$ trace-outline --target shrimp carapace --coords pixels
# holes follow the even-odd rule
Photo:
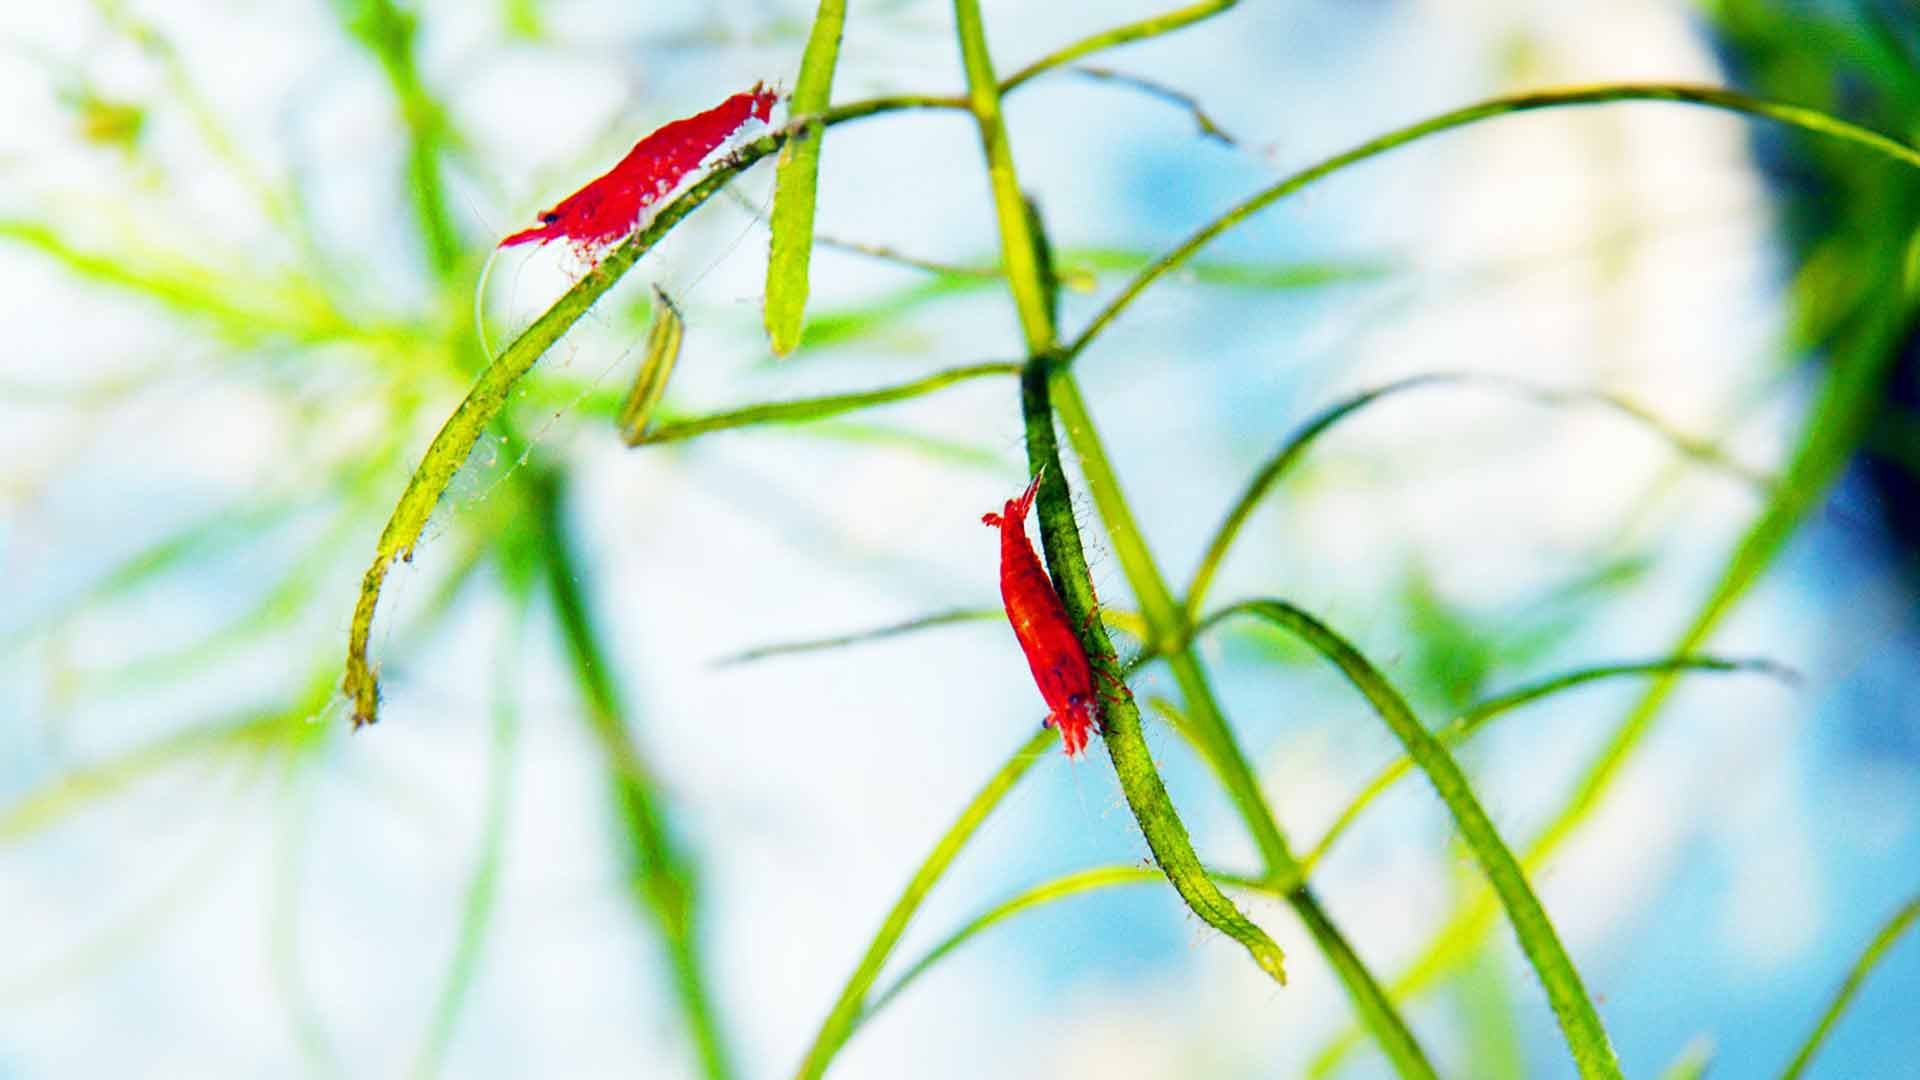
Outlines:
[[[767,122],[780,94],[758,83],[750,91],[735,94],[717,106],[693,116],[668,123],[643,138],[613,168],[539,216],[541,224],[506,237],[498,247],[565,239],[588,252],[619,241],[636,228],[644,211],[676,189],[680,183],[751,120]]]
[[[1067,755],[1076,756],[1084,750],[1089,732],[1104,733],[1097,714],[1092,674],[1082,642],[1076,634],[1052,582],[1026,534],[1025,523],[1040,484],[1039,475],[1018,498],[1007,500],[1001,513],[983,514],[983,523],[1001,530],[1000,584],[1006,612],[1049,712],[1046,724],[1059,729]]]

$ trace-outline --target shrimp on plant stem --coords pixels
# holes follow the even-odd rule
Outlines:
[[[766,124],[780,94],[758,82],[750,91],[734,94],[717,106],[693,116],[670,122],[640,139],[614,167],[540,215],[540,224],[505,237],[490,255],[476,285],[474,306],[477,337],[490,359],[493,351],[487,343],[482,305],[495,256],[508,247],[565,239],[581,257],[596,259],[601,252],[633,232],[647,209],[670,194],[714,152],[754,119]]]
[[[509,235],[498,244],[499,248],[564,239],[588,254],[609,246],[633,231],[645,210],[669,194],[712,153],[752,120],[768,121],[779,93],[758,83],[750,91],[733,95],[714,108],[667,124],[641,139],[612,169],[540,215],[540,225]]]
[[[1089,731],[1105,734],[1096,713],[1093,675],[1083,645],[1070,622],[1059,595],[1029,541],[1024,525],[1042,478],[1037,474],[1027,489],[1016,499],[1007,500],[1001,513],[983,514],[982,522],[1001,531],[1000,584],[1006,612],[1050,713],[1045,723],[1059,730],[1069,758],[1084,751]]]

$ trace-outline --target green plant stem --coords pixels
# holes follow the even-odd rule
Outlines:
[[[1248,919],[1213,883],[1193,849],[1188,832],[1171,802],[1145,740],[1138,709],[1128,694],[1109,692],[1102,697],[1101,720],[1105,744],[1123,792],[1160,869],[1196,916],[1244,946],[1257,965],[1280,983],[1285,981],[1282,952],[1267,934]],[[1069,619],[1082,628],[1081,634],[1098,683],[1124,687],[1124,677],[1104,628],[1094,616],[1096,602],[1058,456],[1045,360],[1036,360],[1021,381],[1030,468],[1042,477],[1036,507],[1044,549]]]
[[[1047,561],[1070,619],[1077,623],[1096,677],[1117,688],[1125,679],[1104,626],[1093,616],[1097,608],[1057,451],[1048,386],[1049,356],[1054,346],[1054,298],[1057,288],[1049,265],[1043,269],[1044,250],[1031,209],[1020,194],[977,0],[955,0],[956,23],[970,103],[988,166],[1006,274],[1031,356],[1022,375],[1022,400],[1030,474],[1042,478],[1036,505]],[[1243,945],[1260,968],[1284,983],[1283,956],[1271,938],[1248,918],[1208,879],[1154,764],[1144,738],[1137,708],[1128,695],[1114,694],[1101,711],[1105,740],[1125,797],[1159,866],[1195,915]]]
[[[1026,772],[1057,742],[1057,733],[1044,727],[1029,737],[983,787],[935,845],[886,916],[881,927],[830,1010],[797,1073],[802,1080],[816,1080],[823,1075],[833,1057],[846,1040],[863,1009],[866,997],[885,961],[923,901],[985,819]]]
[[[956,25],[967,83],[969,108],[975,119],[986,161],[1002,247],[1002,261],[1030,355],[1044,355],[1054,347],[1055,331],[1050,292],[1041,275],[1038,246],[1017,177],[1000,104],[1001,90],[995,79],[977,0],[955,0]]]
[[[1852,966],[1818,1021],[1782,1074],[1782,1080],[1795,1080],[1802,1075],[1871,972],[1904,934],[1920,919],[1920,894],[1908,900],[1878,931]]]
[[[813,247],[818,173],[823,134],[820,124],[806,124],[782,150],[776,170],[776,191],[771,216],[771,238],[764,320],[775,355],[788,355],[800,342],[805,304],[808,296],[810,255]],[[820,0],[789,105],[794,115],[805,116],[824,112],[828,105],[846,14],[846,0]]]
[[[1756,99],[1715,87],[1664,83],[1660,84],[1610,84],[1561,88],[1500,97],[1443,113],[1377,137],[1294,174],[1244,200],[1190,236],[1135,277],[1063,351],[1063,363],[1075,358],[1152,283],[1184,264],[1211,241],[1276,202],[1338,171],[1429,136],[1503,115],[1543,109],[1635,101],[1673,102],[1715,108],[1761,117],[1847,141],[1920,169],[1920,151],[1873,131],[1853,125],[1816,110]]]
[[[441,152],[449,134],[445,112],[420,79],[414,49],[417,20],[413,14],[399,10],[391,0],[337,0],[347,14],[348,28],[368,46],[383,67],[400,108],[402,122],[407,131],[407,177],[431,269],[442,284],[452,279],[458,268],[463,246],[449,210],[440,169]]]
[[[712,1080],[723,1080],[733,1073],[702,968],[696,868],[671,835],[661,794],[627,725],[630,712],[613,680],[612,667],[580,582],[581,567],[565,516],[561,477],[544,467],[534,466],[526,482],[537,523],[548,586],[577,683],[582,694],[586,720],[605,758],[615,802],[631,850],[629,871],[635,898],[643,902],[665,945],[679,1003],[694,1038],[704,1074]]]
[[[1803,521],[1823,500],[1849,459],[1882,400],[1887,378],[1899,353],[1895,345],[1915,316],[1915,299],[1891,282],[1887,300],[1859,314],[1835,353],[1791,461],[1772,491],[1770,502],[1736,545],[1718,579],[1670,651],[1684,655],[1698,650],[1774,560]],[[1658,677],[1638,699],[1581,776],[1571,796],[1522,855],[1526,870],[1537,873],[1586,823],[1634,753],[1642,745],[1677,683],[1676,673]],[[1473,951],[1494,923],[1495,908],[1483,890],[1440,929],[1415,961],[1394,983],[1395,997],[1405,997],[1429,987]],[[1351,1032],[1326,1045],[1315,1058],[1309,1076],[1327,1076],[1357,1042]]]
[[[1401,1076],[1434,1077],[1434,1068],[1382,986],[1348,942],[1306,881],[1240,747],[1218,706],[1205,673],[1191,647],[1191,635],[1181,607],[1174,603],[1128,510],[1097,434],[1069,373],[1059,369],[1051,377],[1062,422],[1075,447],[1114,548],[1142,605],[1151,651],[1159,644],[1187,701],[1189,722],[1262,854],[1267,881],[1284,892],[1284,898],[1308,930],[1351,998],[1357,1015]],[[1046,485],[1043,481],[1041,495],[1044,509]],[[1065,520],[1072,525],[1070,506]]]
[[[453,952],[422,1043],[410,1072],[421,1080],[440,1075],[444,1059],[475,976],[496,904],[504,855],[508,808],[511,802],[520,721],[517,704],[528,592],[523,586],[518,589],[511,623],[503,637],[496,659],[492,737],[478,855],[468,882]]]
[[[340,1061],[321,1009],[308,982],[300,944],[300,902],[305,893],[302,882],[311,823],[312,776],[302,767],[307,759],[297,752],[289,752],[279,764],[282,788],[277,809],[269,907],[267,953],[271,983],[310,1075],[341,1075]]]
[[[1352,684],[1366,697],[1432,783],[1507,912],[1522,949],[1542,983],[1582,1077],[1614,1079],[1622,1076],[1616,1055],[1591,1000],[1523,870],[1480,805],[1464,775],[1440,741],[1424,729],[1403,698],[1365,657],[1313,616],[1282,601],[1262,600],[1236,605],[1230,611],[1256,616],[1294,633],[1342,670]]]
[[[803,423],[832,417],[852,411],[914,398],[960,382],[986,377],[1019,374],[1021,364],[1003,361],[981,363],[944,370],[904,383],[878,389],[813,398],[764,403],[722,413],[666,422],[630,441],[634,447],[684,440],[717,431],[757,425]]]
[[[1678,657],[1665,660],[1595,666],[1539,680],[1481,702],[1462,713],[1435,735],[1446,746],[1459,745],[1490,722],[1522,706],[1586,683],[1627,676],[1663,677],[1677,672],[1762,673],[1788,678],[1792,675],[1778,665],[1766,660],[1732,660],[1709,657]],[[1414,759],[1404,754],[1380,771],[1360,792],[1301,860],[1303,873],[1310,873],[1371,803],[1415,767]],[[1207,625],[1217,620],[1218,616],[1207,620]]]
[[[1085,78],[1130,89],[1173,105],[1187,112],[1201,136],[1213,139],[1226,146],[1234,147],[1239,145],[1238,140],[1213,119],[1196,97],[1159,82],[1139,76],[1102,67],[1082,65],[1074,68],[1073,72]]]
[[[754,662],[771,658],[834,649],[881,640],[922,630],[962,623],[994,621],[1005,617],[1001,608],[960,608],[852,633],[754,647],[714,661],[716,666],[729,666]]]
[[[115,251],[93,251],[79,246],[60,231],[41,222],[0,217],[0,240],[24,246],[59,264],[66,271],[93,284],[108,286],[142,297],[182,317],[211,324],[231,343],[252,348],[265,339],[281,338],[308,345],[337,339],[385,345],[415,336],[407,328],[372,326],[352,321],[301,281],[226,275],[181,254],[144,251],[125,238]]]
[[[1019,193],[976,2],[955,0],[970,97],[991,173],[1003,259],[1031,354],[1021,381],[1030,473],[1041,477],[1037,501],[1041,535],[1049,566],[1069,617],[1082,626],[1083,643],[1098,678],[1113,686],[1125,686],[1104,627],[1092,614],[1098,610],[1059,460],[1054,428],[1055,311],[1058,287],[1039,216]],[[1205,872],[1154,765],[1132,696],[1120,693],[1103,707],[1104,739],[1122,789],[1162,872],[1194,913],[1246,947],[1258,966],[1284,982],[1280,949],[1224,896]],[[1062,422],[1066,425],[1117,549],[1130,548],[1122,558],[1141,601],[1150,651],[1172,640],[1185,652],[1184,622],[1144,548],[1071,380],[1061,371]],[[1434,1070],[1377,983],[1303,884],[1287,896],[1353,997],[1359,1014],[1402,1076],[1429,1077]],[[1291,864],[1270,811],[1249,826],[1267,835],[1283,869]],[[1256,783],[1244,766],[1235,801],[1248,795],[1264,810]],[[1212,700],[1193,657],[1178,660],[1210,706]],[[1233,745],[1222,720],[1217,726],[1218,741]]]
[[[1659,1076],[1659,1080],[1701,1080],[1707,1075],[1714,1061],[1716,1049],[1711,1038],[1696,1037],[1687,1044],[1676,1058]]]
[[[881,993],[875,996],[858,1019],[863,1025],[942,959],[983,931],[1022,912],[1083,893],[1124,885],[1149,884],[1161,881],[1164,875],[1156,869],[1138,866],[1116,865],[1088,869],[1063,875],[1012,896],[975,917],[931,948],[910,966]],[[1271,891],[1262,877],[1210,872],[1215,882],[1255,891]]]
[[[735,176],[780,147],[795,129],[790,125],[746,144],[716,165],[701,180],[662,207],[650,222],[604,257],[482,371],[462,401],[435,436],[409,480],[376,545],[375,555],[363,578],[351,623],[342,690],[353,700],[352,721],[356,728],[377,721],[379,694],[377,671],[368,656],[374,616],[388,570],[395,559],[409,559],[438,501],[482,435],[505,406],[512,389],[533,366],[656,243]],[[853,103],[831,110],[817,119],[826,126],[900,109],[948,107],[951,100],[910,94]]]
[[[1197,619],[1220,566],[1254,510],[1327,431],[1376,402],[1411,390],[1433,386],[1467,386],[1511,393],[1550,406],[1595,405],[1611,409],[1648,429],[1682,454],[1723,471],[1764,493],[1772,491],[1773,481],[1727,457],[1716,447],[1681,433],[1652,412],[1628,400],[1603,391],[1558,389],[1502,375],[1461,372],[1439,372],[1417,375],[1352,394],[1324,408],[1300,427],[1263,463],[1226,516],[1202,556],[1187,587],[1184,608],[1187,619]]]
[[[1239,0],[1204,0],[1157,16],[1096,33],[1046,55],[1022,68],[1002,84],[1002,92],[1009,92],[1040,74],[1065,65],[1086,55],[1173,32],[1234,7]]]
[[[1148,651],[1165,657],[1186,701],[1190,724],[1223,777],[1228,793],[1262,853],[1269,875],[1288,876],[1296,869],[1291,852],[1253,772],[1214,699],[1206,674],[1189,646],[1190,630],[1182,611],[1169,592],[1109,464],[1100,436],[1070,374],[1056,371],[1051,380],[1052,400],[1080,459],[1094,503],[1106,525],[1114,551],[1139,602],[1148,633]]]
[[[1024,911],[1090,891],[1158,880],[1159,872],[1130,864],[1078,870],[1027,889],[966,922],[913,964],[866,1008],[860,1019],[863,1024],[941,958],[989,928]],[[1656,674],[1676,669],[1731,673],[1748,672],[1782,675],[1784,671],[1768,661],[1738,661],[1709,658],[1678,658],[1670,660],[1579,669],[1530,683],[1478,703],[1437,736],[1450,745],[1466,741],[1485,728],[1491,720],[1539,699],[1592,682],[1622,676]],[[1289,878],[1264,873],[1253,877],[1209,871],[1215,882],[1287,897],[1310,878],[1319,860],[1351,823],[1394,781],[1410,768],[1410,759],[1403,758],[1352,799]],[[1204,634],[1223,620],[1216,615],[1195,627],[1195,635]],[[1196,741],[1196,747],[1206,754],[1211,749]],[[1173,722],[1184,727],[1186,720],[1183,715]]]
[[[849,647],[954,624],[974,622],[996,622],[1005,618],[1004,608],[992,607],[955,609],[852,633],[759,646],[721,658],[713,662],[717,667],[756,662],[766,659]],[[1103,607],[1098,614],[1110,629],[1130,634],[1141,625],[1137,615],[1118,608]]]
[[[95,0],[94,6],[105,21],[137,45],[161,67],[172,93],[186,112],[207,148],[221,161],[234,178],[254,195],[268,219],[300,246],[303,256],[312,257],[316,254],[316,243],[287,189],[268,180],[257,163],[248,157],[194,78],[192,71],[160,29],[129,10],[124,0]]]

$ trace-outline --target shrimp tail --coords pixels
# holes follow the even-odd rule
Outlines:
[[[1063,714],[1057,719],[1051,715],[1047,722],[1048,726],[1056,727],[1060,732],[1064,750],[1069,758],[1078,757],[1084,752],[1087,742],[1089,724],[1082,722],[1076,722],[1072,714]]]

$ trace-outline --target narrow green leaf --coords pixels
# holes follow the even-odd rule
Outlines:
[[[0,812],[0,845],[20,842],[169,768],[207,756],[285,744],[306,737],[306,721],[324,707],[331,693],[330,678],[310,684],[307,692],[289,704],[244,712],[231,719],[192,727],[138,745],[67,772],[15,801]]]
[[[1684,654],[1700,648],[1776,558],[1807,516],[1821,505],[1882,402],[1883,386],[1900,351],[1893,345],[1909,322],[1913,300],[1900,295],[1863,313],[1834,353],[1819,398],[1809,412],[1793,460],[1773,489],[1770,501],[1727,558],[1719,577],[1674,645],[1674,653]],[[1525,866],[1536,872],[1587,822],[1618,775],[1643,743],[1677,683],[1677,672],[1658,676],[1636,702],[1589,765],[1569,799],[1525,852]],[[1494,922],[1494,903],[1484,892],[1447,921],[1394,985],[1395,996],[1406,997],[1430,986],[1472,952]],[[1330,1042],[1316,1055],[1309,1076],[1329,1076],[1358,1041],[1351,1031]]]
[[[1024,912],[1084,893],[1125,885],[1151,884],[1162,880],[1162,872],[1150,867],[1118,865],[1092,868],[1063,875],[1023,891],[982,912],[927,951],[874,999],[857,1020],[856,1027],[867,1022],[941,960],[990,928]],[[1217,883],[1259,891],[1269,891],[1269,887],[1254,876],[1215,873]]]
[[[774,354],[785,356],[800,343],[807,298],[823,128],[814,118],[827,110],[846,13],[845,0],[821,0],[789,103],[790,116],[805,123],[783,149],[776,171],[765,307],[765,322]]]
[[[267,500],[239,506],[225,506],[213,513],[197,519],[125,557],[49,611],[36,614],[0,637],[0,655],[50,634],[65,622],[195,561],[207,559],[273,525],[299,509],[292,500]]]
[[[1137,705],[1129,694],[1115,694],[1103,700],[1102,720],[1105,745],[1125,797],[1158,866],[1195,916],[1242,945],[1258,967],[1278,982],[1285,983],[1283,952],[1267,933],[1247,918],[1208,876],[1192,846],[1189,833],[1169,797],[1146,742]],[[1030,363],[1022,377],[1022,402],[1030,468],[1040,479],[1036,508],[1044,551],[1069,619],[1081,627],[1086,652],[1097,679],[1111,686],[1124,687],[1124,676],[1104,626],[1092,616],[1097,605],[1059,455],[1047,361],[1042,357]],[[1091,440],[1093,436],[1083,417],[1069,416],[1067,426]],[[1083,463],[1089,456],[1086,445],[1081,445]],[[1156,616],[1150,609],[1146,614],[1152,626]]]
[[[1474,1077],[1525,1077],[1529,1072],[1520,1024],[1525,1013],[1516,1006],[1504,952],[1483,948],[1456,980],[1456,1000],[1465,1042],[1465,1060],[1460,1075]]]
[[[436,504],[478,441],[504,407],[513,388],[533,366],[660,239],[742,171],[781,147],[789,133],[777,130],[741,146],[711,168],[705,177],[663,206],[648,224],[611,251],[489,364],[430,443],[380,536],[373,560],[364,575],[351,621],[342,690],[352,699],[354,727],[377,721],[379,695],[378,674],[369,654],[374,614],[392,561],[410,558]],[[957,107],[953,99],[916,95],[901,95],[857,101],[828,111],[820,119],[825,126],[899,110]]]
[[[341,1075],[341,1063],[321,1005],[312,989],[301,946],[301,903],[310,894],[303,887],[307,846],[311,831],[315,777],[301,757],[291,755],[279,764],[280,789],[275,801],[272,864],[266,914],[268,983],[285,1014],[286,1026],[294,1033],[309,1075]]]
[[[1422,726],[1403,697],[1361,653],[1313,616],[1283,601],[1263,600],[1236,605],[1228,611],[1261,618],[1295,634],[1336,665],[1371,704],[1432,783],[1505,908],[1522,949],[1540,979],[1562,1029],[1575,1064],[1583,1077],[1616,1078],[1622,1076],[1616,1055],[1591,1000],[1519,864],[1480,805],[1464,775],[1440,741]]]
[[[1546,90],[1496,98],[1446,112],[1377,137],[1298,172],[1254,194],[1204,226],[1135,277],[1064,350],[1063,363],[1072,361],[1151,284],[1185,263],[1218,236],[1234,228],[1267,207],[1325,177],[1428,136],[1500,116],[1536,110],[1635,101],[1669,102],[1708,107],[1761,117],[1839,139],[1920,169],[1920,151],[1886,136],[1813,109],[1756,99],[1720,88],[1682,84],[1605,84]]]
[[[1435,735],[1444,744],[1451,747],[1462,743],[1482,727],[1513,710],[1588,683],[1620,677],[1664,676],[1679,672],[1756,673],[1791,679],[1791,673],[1768,660],[1731,660],[1709,657],[1681,657],[1655,661],[1594,666],[1542,679],[1488,699],[1463,712]],[[1300,861],[1309,873],[1369,805],[1415,766],[1411,757],[1404,754],[1377,774],[1342,812],[1316,845]]]
[[[87,250],[53,227],[35,221],[0,219],[0,240],[37,252],[81,280],[140,296],[180,316],[209,323],[230,342],[250,346],[265,338],[279,337],[302,342],[371,336],[334,311],[323,297],[300,279],[278,280],[224,272],[195,262],[180,253],[142,250],[134,238],[127,238],[111,253]]]
[[[1001,84],[1001,93],[1009,92],[1032,78],[1093,53],[1167,34],[1211,17],[1234,7],[1238,0],[1201,0],[1195,3],[1158,15],[1098,32],[1046,55],[1021,69]]]
[[[631,447],[643,441],[649,423],[676,365],[684,338],[685,323],[681,314],[668,295],[656,285],[652,321],[645,353],[630,390],[619,411],[616,420],[624,441]]]
[[[528,593],[523,587],[519,592],[513,621],[498,650],[495,672],[493,723],[482,823],[475,862],[465,890],[453,952],[434,1005],[426,1034],[411,1069],[413,1077],[425,1080],[438,1076],[475,977],[495,906],[504,855],[508,808],[511,802],[520,721],[516,704]]]
[[[182,862],[163,886],[154,889],[113,922],[87,934],[83,940],[24,974],[17,974],[18,956],[28,952],[24,947],[8,966],[16,969],[0,987],[0,1007],[10,1012],[54,999],[108,977],[128,961],[129,956],[190,913],[203,913],[210,907],[207,898],[247,847],[235,834],[249,825],[251,807],[228,803],[199,818],[210,823],[209,834],[192,857]],[[220,777],[195,777],[195,791],[205,794]],[[115,890],[131,893],[138,887],[129,881]]]
[[[375,557],[365,573],[351,623],[343,690],[353,701],[352,723],[356,727],[378,721],[379,679],[369,655],[373,618],[386,576],[394,560],[410,558],[436,504],[482,435],[505,406],[514,385],[659,239],[746,167],[779,147],[781,136],[774,132],[742,147],[684,193],[665,205],[648,225],[616,247],[489,364],[432,441],[406,487],[377,544]]]
[[[1057,742],[1057,732],[1044,727],[1028,737],[974,797],[934,846],[891,909],[820,1027],[797,1074],[803,1080],[818,1080],[849,1036],[864,1007],[865,999],[885,962],[925,898],[984,821],[1019,780]]]
[[[1690,1040],[1682,1049],[1680,1053],[1660,1075],[1660,1080],[1701,1080],[1706,1075],[1714,1060],[1716,1048],[1712,1038],[1702,1035]]]
[[[1326,431],[1375,402],[1410,390],[1434,386],[1465,386],[1512,394],[1550,407],[1596,406],[1613,410],[1638,424],[1688,457],[1727,473],[1764,492],[1770,490],[1773,480],[1730,459],[1714,445],[1684,434],[1643,406],[1607,391],[1556,388],[1505,375],[1464,372],[1436,372],[1414,376],[1355,393],[1329,405],[1292,433],[1258,470],[1226,516],[1203,555],[1186,590],[1186,617],[1196,619],[1221,563],[1255,509]]]
[[[1859,991],[1865,980],[1904,934],[1920,919],[1920,894],[1908,899],[1878,931],[1855,962],[1812,1030],[1782,1074],[1782,1080],[1794,1080],[1802,1074]]]
[[[1217,123],[1194,96],[1157,81],[1129,73],[1090,65],[1082,65],[1071,69],[1077,74],[1093,80],[1106,82],[1131,89],[1166,102],[1186,111],[1194,123],[1199,135],[1212,139],[1228,147],[1238,147],[1239,141]]]
[[[1043,242],[1034,229],[1035,217],[1021,191],[1001,108],[1001,102],[978,0],[954,0],[956,31],[967,83],[967,106],[975,120],[987,169],[1001,243],[1002,266],[1016,307],[1029,356],[1049,354],[1056,346],[1053,282],[1042,276],[1041,265]]]
[[[1025,911],[1089,891],[1158,880],[1158,871],[1136,866],[1107,866],[1071,873],[1024,891],[968,921],[915,962],[867,1007],[859,1022],[865,1022],[945,956],[992,927]],[[1783,671],[1769,661],[1734,661],[1711,658],[1679,658],[1670,660],[1599,666],[1544,679],[1491,698],[1463,714],[1437,735],[1447,745],[1461,744],[1487,726],[1488,721],[1524,705],[1587,683],[1622,676],[1659,674],[1676,668],[1728,673],[1747,672],[1780,675]],[[1254,876],[1211,873],[1216,882],[1286,896],[1304,883],[1323,854],[1389,784],[1412,768],[1410,760],[1404,757],[1351,800],[1292,877],[1267,880]],[[1188,724],[1170,702],[1156,697],[1149,702],[1176,728]],[[1195,630],[1197,634],[1212,629],[1220,620],[1210,619]],[[1196,748],[1205,754],[1205,747],[1195,736]]]
[[[717,414],[668,422],[641,436],[635,445],[650,445],[682,440],[717,431],[757,425],[806,423],[862,409],[917,397],[962,381],[989,376],[1017,374],[1021,365],[1011,362],[987,362],[946,370],[904,383],[867,391],[761,404]]]
[[[779,657],[844,648],[958,623],[1002,620],[1006,612],[1000,607],[955,609],[870,629],[841,635],[760,646],[714,660],[715,666],[730,666]],[[1134,633],[1140,629],[1138,616],[1122,609],[1102,607],[1099,618],[1111,628],[1126,633]]]
[[[541,465],[527,471],[525,481],[538,535],[537,547],[588,726],[600,750],[626,853],[630,894],[652,922],[664,945],[676,995],[707,1080],[726,1080],[734,1074],[702,956],[700,893],[695,860],[673,833],[666,800],[631,731],[634,714],[617,681],[615,669],[582,582],[583,571],[565,512],[564,477]]]
[[[991,607],[955,609],[862,631],[820,638],[759,646],[713,661],[716,666],[729,666],[750,663],[770,658],[830,650],[882,640],[927,629],[960,623],[998,620],[1005,616],[1001,608]]]
[[[1055,327],[1060,283],[1041,215],[1030,200],[1019,199],[994,92],[986,83],[991,70],[976,4],[955,0],[971,97],[988,157],[1010,281],[1029,341],[1030,357],[1022,378],[1022,409],[1027,428],[1029,468],[1044,477],[1039,494],[1042,540],[1069,613],[1083,626],[1083,643],[1100,678],[1119,687],[1110,640],[1090,613],[1097,609],[1075,521],[1066,500],[1053,424],[1054,403],[1079,455],[1096,503],[1142,607],[1143,641],[1150,654],[1166,654],[1222,775],[1275,880],[1293,880],[1298,867],[1192,651],[1182,609],[1175,604],[1138,531],[1074,381],[1065,370],[1056,371]],[[1226,899],[1204,872],[1143,748],[1137,706],[1124,694],[1105,711],[1108,751],[1142,831],[1168,879],[1195,913],[1248,948],[1258,966],[1281,978],[1279,949]],[[1428,1080],[1436,1075],[1430,1061],[1380,985],[1306,884],[1298,883],[1285,896],[1346,989],[1358,1015],[1398,1073],[1409,1080]]]
[[[1383,280],[1400,269],[1395,263],[1380,259],[1345,262],[1323,261],[1257,263],[1194,261],[1185,266],[1180,279],[1203,285],[1254,290],[1286,291]],[[1064,251],[1059,258],[1063,265],[1093,272],[1136,272],[1151,264],[1157,257],[1144,251],[1115,248],[1089,248]]]

